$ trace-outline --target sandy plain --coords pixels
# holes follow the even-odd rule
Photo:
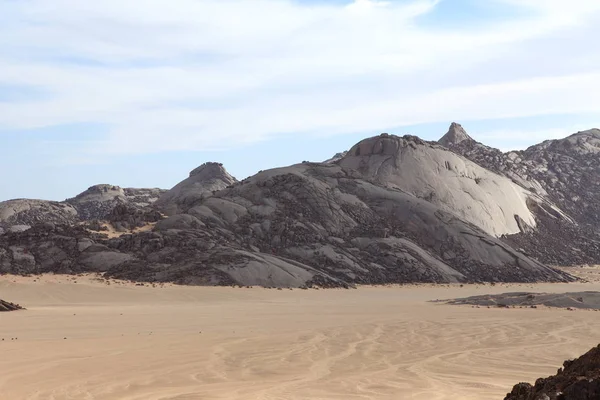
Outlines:
[[[412,286],[364,287],[352,290],[284,290],[165,286],[149,287],[111,281],[110,286],[92,276],[72,277],[47,275],[39,277],[0,276],[0,298],[24,305],[28,310],[0,314],[0,364],[0,400],[73,400],[320,399],[417,399],[421,400],[464,399],[502,399],[515,383],[553,374],[564,359],[576,357],[600,342],[600,312],[553,309],[493,309],[435,304],[429,300],[514,291],[554,292],[588,290],[600,290],[600,283],[518,285]]]

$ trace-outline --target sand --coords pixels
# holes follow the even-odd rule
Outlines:
[[[600,319],[597,312],[553,309],[492,309],[434,304],[430,300],[512,291],[562,292],[600,289],[599,283],[547,285],[364,287],[354,290],[284,290],[181,287],[169,285],[161,288],[141,287],[126,283],[105,284],[89,276],[72,278],[50,276],[23,278],[0,276],[0,298],[22,304],[29,310],[0,314],[0,385],[0,399],[97,400],[286,399],[502,399],[515,383],[553,374],[566,358],[576,357],[599,343]]]

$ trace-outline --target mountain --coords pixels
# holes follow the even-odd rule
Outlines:
[[[210,162],[204,164],[190,172],[189,177],[178,184],[168,191],[162,194],[155,204],[156,207],[164,211],[168,214],[175,214],[179,212],[188,210],[189,206],[202,199],[211,196],[214,192],[224,189],[238,181],[228,173],[220,163]]]
[[[67,203],[50,201],[27,199],[16,199],[0,202],[0,228],[8,229],[14,226],[28,226],[46,222],[51,223],[68,224],[73,223],[78,220],[78,212],[73,206]]]
[[[460,144],[464,142],[469,143],[474,141],[467,133],[461,125],[457,123],[453,122],[450,126],[448,131],[438,142],[443,146],[448,147]]]
[[[600,239],[597,227],[600,223],[600,162],[598,156],[600,152],[600,130],[594,129],[576,133],[564,139],[546,141],[522,151],[502,152],[472,140],[465,140],[449,144],[448,149],[469,159],[487,169],[510,179],[516,184],[537,194],[546,200],[545,204],[534,205],[537,223],[537,229],[526,234],[506,238],[507,243],[522,249],[544,263],[568,265],[590,263],[597,263],[600,258]]]
[[[125,188],[104,184],[93,186],[76,196],[61,202],[41,200],[23,199],[17,199],[0,202],[0,230],[6,230],[25,229],[38,223],[73,224],[84,221],[109,219],[115,208],[120,205],[125,205],[132,209],[143,209],[152,205],[166,191],[161,189],[147,189]]]
[[[383,134],[362,140],[350,149],[323,163],[304,163],[262,172],[238,182],[218,163],[206,163],[193,170],[187,178],[168,191],[156,189],[125,189],[110,185],[97,185],[65,202],[16,200],[0,203],[0,263],[0,272],[25,273],[98,271],[114,277],[146,281],[170,281],[184,284],[347,287],[353,285],[416,282],[510,282],[569,281],[574,278],[546,265],[600,264],[600,236],[597,227],[600,222],[600,159],[600,130],[590,130],[534,146],[526,150],[504,153],[473,140],[461,125],[454,123],[438,142],[426,142],[417,137]]]
[[[600,344],[578,359],[565,361],[562,368],[559,369],[556,375],[546,378],[541,378],[536,381],[534,386],[528,383],[518,383],[513,389],[505,398],[505,400],[536,400],[540,399],[555,400],[595,400],[600,399]]]
[[[445,211],[456,214],[462,219],[473,224],[493,236],[518,233],[535,228],[536,220],[529,203],[540,203],[544,200],[528,190],[517,185],[507,178],[489,171],[474,163],[436,144],[426,142],[414,136],[397,137],[386,134],[364,140],[353,147],[345,157],[337,163],[347,169],[357,170],[367,179],[387,188],[398,189],[430,202]]]
[[[497,237],[507,234],[516,234],[537,229],[531,204],[544,204],[544,199],[503,176],[493,173],[437,144],[423,141],[415,137],[383,134],[360,142],[339,160],[328,163],[305,163],[264,171],[237,183],[220,164],[208,163],[191,172],[189,177],[144,210],[156,219],[152,230],[110,236],[76,225],[37,225],[24,232],[8,232],[0,237],[0,272],[34,273],[98,271],[113,277],[145,281],[168,281],[186,284],[233,285],[347,287],[352,285],[418,282],[507,282],[570,281],[571,276],[550,268],[519,252]],[[93,191],[91,199],[121,198],[120,190],[102,187],[100,193]],[[155,216],[157,209],[171,215],[164,220]]]

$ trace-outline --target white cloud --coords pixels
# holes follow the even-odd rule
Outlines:
[[[0,102],[0,129],[28,129],[72,123],[102,123],[110,128],[103,141],[91,144],[86,151],[120,153],[222,148],[287,133],[306,132],[327,134],[357,131],[428,122],[528,116],[558,113],[579,113],[600,111],[600,72],[600,59],[591,56],[600,27],[593,23],[600,14],[600,2],[579,0],[493,0],[501,5],[521,10],[520,17],[448,29],[422,23],[422,16],[434,16],[439,0],[380,1],[360,0],[344,5],[302,4],[288,0],[152,0],[106,0],[99,2],[68,0],[31,0],[0,3],[0,84],[25,85],[43,89],[48,96],[14,103]]]

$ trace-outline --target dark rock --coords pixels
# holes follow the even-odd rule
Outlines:
[[[557,375],[543,379],[538,379],[534,386],[524,383],[517,384],[509,394],[508,393],[504,400],[537,400],[541,399],[558,400],[595,400],[600,399],[600,346],[598,346],[576,360],[568,361],[564,363],[564,369],[559,369]]]
[[[20,305],[4,301],[0,299],[0,312],[6,312],[11,311],[24,310],[23,309]]]

